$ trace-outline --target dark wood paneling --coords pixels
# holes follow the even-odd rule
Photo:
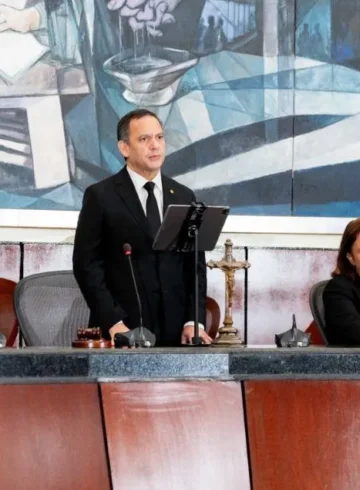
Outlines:
[[[13,294],[16,286],[15,282],[2,278],[0,278],[0,332],[5,335],[7,341],[6,346],[13,346],[15,342],[18,330],[17,324],[16,317],[13,304]]]
[[[204,490],[246,490],[250,488],[243,416],[242,397],[240,384],[235,382],[179,382],[157,383],[139,383],[107,384],[101,385],[112,476],[115,490]]]
[[[110,488],[97,384],[59,385],[28,385],[0,386],[0,490],[106,490]]]
[[[206,330],[209,336],[213,339],[215,339],[219,328],[220,322],[220,316],[221,316],[219,304],[211,297],[207,297],[206,306]]]
[[[323,339],[319,330],[319,328],[315,321],[312,321],[305,331],[311,334],[311,344],[314,345],[320,345],[325,346],[325,343]]]
[[[360,490],[360,419],[359,415],[360,399],[360,382],[356,381],[248,381],[245,386],[250,454],[254,490]]]

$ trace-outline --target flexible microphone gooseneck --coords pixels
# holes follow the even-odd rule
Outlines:
[[[124,255],[125,254],[128,258],[129,264],[131,272],[132,278],[137,300],[139,312],[139,333],[140,341],[144,343],[147,342],[144,332],[143,317],[142,306],[135,276],[132,263],[132,248],[130,244],[126,242],[123,246]]]

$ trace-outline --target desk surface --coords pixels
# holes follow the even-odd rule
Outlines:
[[[0,349],[0,383],[17,382],[21,383],[36,382],[122,381],[137,380],[141,381],[177,379],[220,379],[225,380],[246,379],[360,379],[360,349],[330,348],[315,347],[294,349],[279,349],[266,347],[229,349],[203,347],[205,348],[182,348],[138,350],[116,350],[53,348]]]

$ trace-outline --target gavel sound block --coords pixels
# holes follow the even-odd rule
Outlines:
[[[77,332],[77,339],[72,342],[72,347],[79,348],[85,348],[89,349],[94,348],[111,348],[112,344],[110,340],[106,340],[101,337],[102,333],[100,328],[79,328]]]

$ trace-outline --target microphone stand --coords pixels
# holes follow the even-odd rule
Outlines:
[[[143,317],[142,310],[142,306],[141,302],[140,297],[136,283],[134,272],[132,264],[131,254],[127,254],[127,255],[129,262],[132,278],[136,295],[138,304],[139,312],[139,318],[140,322],[139,329],[139,338],[137,342],[138,343],[137,347],[149,347],[150,345],[149,341],[146,340],[144,332]]]
[[[199,299],[199,289],[198,266],[198,227],[194,226],[188,231],[193,234],[194,240],[194,257],[195,279],[195,288],[194,292],[195,298],[194,324],[194,336],[192,339],[192,345],[199,346],[203,345],[203,340],[199,333],[199,311],[198,307]]]
[[[201,346],[205,345],[202,338],[199,334],[199,251],[213,250],[220,235],[221,231],[230,209],[228,206],[207,206],[201,202],[191,202],[190,205],[175,205],[170,204],[165,214],[163,222],[153,243],[153,250],[158,251],[175,251],[179,253],[194,253],[194,290],[193,294],[194,298],[194,334],[190,345],[195,346]]]
[[[131,274],[139,311],[139,327],[136,328],[125,333],[118,333],[114,335],[115,347],[122,347],[122,346],[146,348],[150,347],[155,344],[156,339],[155,335],[144,327],[143,320],[143,314],[141,301],[133,268],[131,254],[132,256],[132,249],[130,244],[126,243],[123,247],[124,253],[128,257]]]
[[[192,337],[192,346],[204,346],[203,340],[199,333],[199,288],[198,265],[198,258],[199,250],[198,239],[199,229],[201,225],[204,213],[206,209],[206,205],[200,202],[192,202],[184,227],[181,233],[180,244],[177,250],[186,251],[184,252],[193,250],[194,254],[194,298],[195,302],[194,319],[194,337]]]

